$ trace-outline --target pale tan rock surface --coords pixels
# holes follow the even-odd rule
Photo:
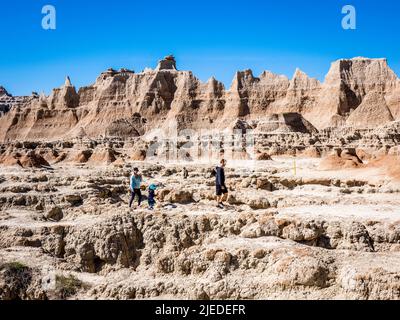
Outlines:
[[[393,117],[389,108],[388,107],[384,97],[381,93],[369,93],[364,99],[363,101],[356,110],[352,112],[346,122],[347,125],[353,127],[361,129],[365,129],[374,128],[381,126],[394,121],[394,117]]]
[[[383,59],[358,58],[334,62],[323,84],[297,69],[291,79],[265,72],[257,79],[250,70],[237,72],[229,90],[214,78],[202,84],[190,71],[180,71],[174,58],[169,55],[154,68],[138,73],[125,69],[110,69],[100,75],[94,84],[77,90],[67,76],[64,85],[49,96],[14,97],[0,87],[0,186],[0,299],[368,299],[400,299],[400,167],[399,150],[400,140],[399,81]],[[226,175],[229,194],[225,209],[216,208],[214,168],[222,157],[228,160]],[[137,166],[143,175],[143,203],[129,208],[129,177]],[[158,184],[156,209],[148,210],[146,200],[149,184]],[[192,129],[177,136],[176,130]]]
[[[110,69],[100,75],[93,85],[81,88],[77,92],[68,77],[63,87],[54,90],[49,97],[36,94],[30,97],[11,97],[3,87],[1,94],[0,141],[19,139],[27,140],[71,138],[83,135],[89,137],[112,136],[129,137],[141,135],[155,128],[169,127],[173,122],[178,129],[199,129],[226,128],[239,118],[248,121],[268,121],[269,115],[288,113],[299,113],[313,126],[319,130],[329,127],[354,126],[361,129],[367,129],[377,125],[387,124],[394,120],[400,120],[400,87],[398,78],[389,67],[385,59],[375,59],[359,58],[334,62],[323,83],[309,77],[298,68],[291,79],[265,72],[258,78],[254,76],[251,70],[237,72],[228,91],[214,78],[203,84],[189,71],[178,71],[174,57],[170,56],[160,61],[156,69],[138,73],[125,69],[118,71]]]
[[[239,165],[231,163],[226,171],[230,192],[229,203],[224,211],[215,207],[213,177],[206,175],[211,164],[185,164],[190,176],[185,180],[181,178],[182,165],[127,161],[121,168],[105,164],[53,165],[53,170],[10,168],[0,168],[0,298],[44,299],[58,297],[54,287],[46,287],[43,282],[50,277],[72,275],[84,283],[68,298],[133,299],[162,298],[229,299],[399,299],[400,231],[398,227],[400,219],[399,200],[400,184],[385,172],[386,168],[378,165],[356,169],[341,168],[334,171],[318,170],[320,159],[298,158],[296,175],[292,167],[292,158],[273,156],[271,160]],[[143,174],[145,185],[157,182],[162,186],[158,191],[157,205],[154,211],[147,210],[145,202],[140,208],[128,209],[128,181],[133,166],[138,166]],[[32,275],[27,283],[18,282],[20,271]],[[10,274],[9,266],[18,262],[19,267]]]

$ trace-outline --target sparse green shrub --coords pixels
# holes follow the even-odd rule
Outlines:
[[[2,270],[6,269],[12,272],[17,272],[26,270],[28,267],[22,263],[17,261],[13,262],[11,262],[5,263],[0,265],[0,270]]]
[[[83,282],[74,276],[72,275],[65,276],[63,275],[57,275],[56,278],[56,290],[59,295],[61,299],[65,299],[76,294],[80,288],[84,287],[84,286]]]

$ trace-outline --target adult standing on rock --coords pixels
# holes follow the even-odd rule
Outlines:
[[[134,168],[133,173],[130,178],[130,186],[131,196],[129,204],[129,208],[131,208],[133,202],[136,194],[138,197],[138,204],[140,207],[142,201],[141,186],[143,179],[141,174],[139,174],[139,170],[138,168]]]
[[[188,171],[186,167],[184,167],[183,170],[183,179],[187,179],[189,174],[188,175]]]
[[[215,171],[216,181],[216,189],[217,203],[218,201],[217,207],[223,209],[224,207],[223,202],[227,200],[228,192],[228,190],[225,183],[225,173],[224,169],[226,165],[226,161],[227,160],[223,159],[220,161],[220,165],[216,167]]]

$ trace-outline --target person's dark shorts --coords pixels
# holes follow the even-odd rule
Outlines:
[[[223,194],[227,194],[228,192],[227,188],[225,187],[227,186],[216,185],[216,194],[217,196],[221,196]]]

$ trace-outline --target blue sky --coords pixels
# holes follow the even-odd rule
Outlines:
[[[199,1],[151,0],[144,1],[126,0],[101,1],[51,0],[13,0],[2,3],[2,17],[0,21],[1,46],[0,55],[0,83],[15,95],[29,94],[33,91],[49,93],[52,88],[62,85],[66,75],[70,75],[73,83],[78,87],[93,83],[100,72],[110,67],[126,67],[139,72],[147,66],[154,68],[160,58],[171,53],[176,56],[179,70],[191,70],[204,82],[212,75],[229,86],[236,70],[251,68],[257,76],[265,69],[291,77],[297,67],[314,77],[323,80],[331,62],[337,59],[359,56],[388,58],[391,67],[400,75],[400,18],[400,2],[393,0],[302,0],[245,0],[203,0]],[[43,30],[41,26],[41,8],[47,4],[55,5],[57,12],[57,29],[53,31]],[[341,26],[341,8],[348,3],[356,7],[357,13],[357,30],[343,30]]]

